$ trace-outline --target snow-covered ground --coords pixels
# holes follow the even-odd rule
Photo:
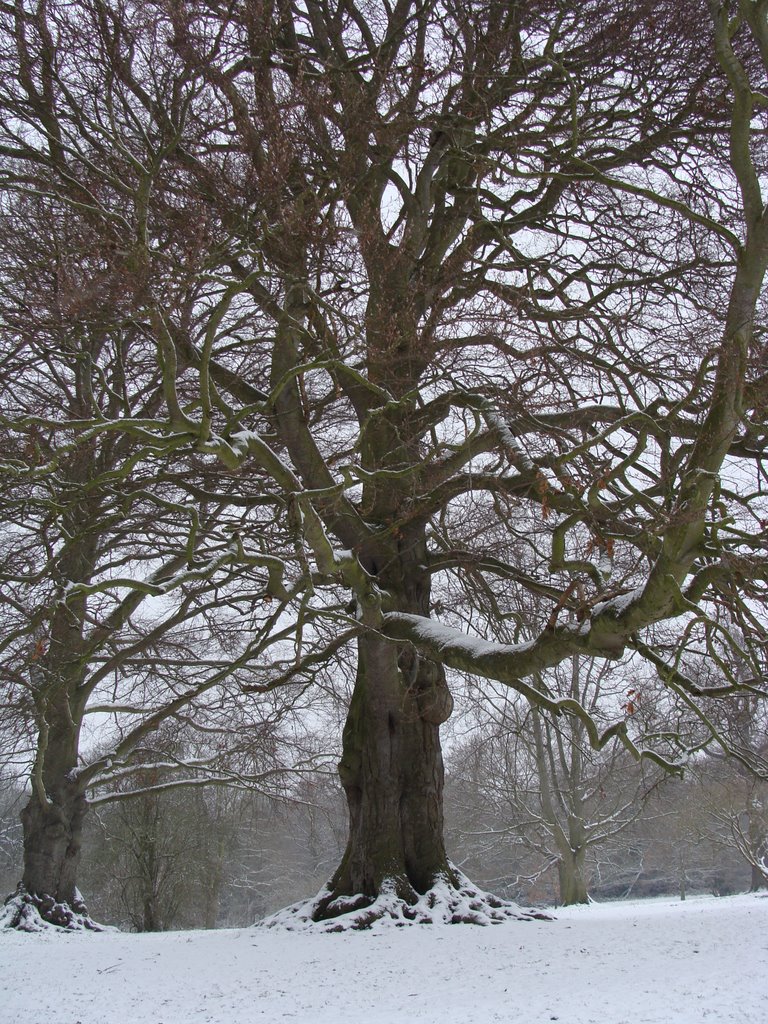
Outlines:
[[[558,911],[556,920],[509,922],[495,926],[418,926],[350,934],[306,934],[262,929],[154,934],[0,934],[0,1023],[20,1024],[236,1024],[283,1020],[313,1024],[385,1024],[414,1021],[418,1024],[536,1024],[553,1021],[570,1024],[762,1024],[768,1021],[768,897],[744,896],[616,903]]]

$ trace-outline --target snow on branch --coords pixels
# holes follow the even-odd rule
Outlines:
[[[448,667],[492,679],[510,686],[527,699],[531,704],[555,715],[568,714],[578,718],[583,724],[592,747],[600,750],[614,738],[620,741],[636,759],[648,758],[668,772],[680,774],[683,763],[669,761],[654,751],[638,748],[629,735],[625,720],[617,721],[602,733],[592,717],[579,701],[571,697],[558,698],[524,681],[527,676],[535,676],[556,664],[569,654],[578,653],[585,646],[583,629],[569,626],[548,630],[536,640],[515,644],[492,643],[423,617],[404,613],[389,613],[384,616],[384,633],[392,639],[406,640],[427,656],[431,655]]]

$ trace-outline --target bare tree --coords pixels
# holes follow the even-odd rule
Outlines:
[[[357,666],[339,770],[351,817],[347,852],[325,891],[293,917],[296,924],[344,917],[361,927],[380,916],[485,920],[506,911],[471,888],[448,861],[443,841],[441,726],[452,711],[445,670],[451,667],[513,687],[543,713],[575,717],[598,749],[611,739],[674,770],[680,762],[630,730],[621,711],[604,730],[578,700],[541,687],[547,670],[572,657],[618,659],[630,648],[652,661],[670,691],[696,703],[702,691],[686,672],[685,649],[725,635],[711,609],[729,604],[748,630],[760,631],[765,580],[763,467],[766,375],[756,318],[768,255],[768,222],[762,190],[766,23],[763,3],[533,2],[272,3],[250,0],[220,5],[82,2],[76,9],[54,2],[6,9],[2,148],[10,187],[81,208],[142,281],[133,315],[156,348],[162,373],[162,410],[151,421],[120,424],[134,438],[149,429],[170,460],[192,450],[282,494],[314,609],[327,608],[341,643],[356,636]],[[542,627],[522,642],[505,643],[475,601],[505,587],[541,596],[549,606]],[[751,676],[704,688],[707,698],[763,692],[757,662]],[[74,447],[112,428],[90,419]],[[335,604],[340,583],[353,593],[346,618]],[[515,558],[498,557],[498,530],[506,531]],[[458,594],[456,621],[441,594]]]
[[[454,787],[470,785],[467,801],[475,810],[460,839],[465,852],[480,843],[486,855],[492,851],[497,873],[510,875],[503,861],[519,860],[519,847],[528,851],[524,878],[518,879],[517,890],[531,889],[542,875],[555,870],[560,904],[588,903],[592,867],[604,854],[604,847],[619,848],[623,834],[641,814],[648,795],[667,775],[654,765],[645,772],[618,741],[597,751],[590,747],[582,721],[574,716],[554,718],[518,699],[502,697],[474,708],[471,740],[451,753],[450,774]],[[579,702],[599,723],[611,705],[613,715],[622,705],[628,718],[634,715],[642,698],[636,684],[630,687],[626,667],[616,669],[606,662],[584,664],[576,657],[538,681],[539,688]]]
[[[735,847],[749,866],[751,874],[750,889],[754,891],[768,887],[768,779],[749,770],[754,760],[764,761],[768,752],[766,733],[765,705],[750,695],[742,695],[729,710],[727,720],[719,723],[719,732],[727,736],[729,744],[737,754],[734,758],[709,754],[698,767],[709,788],[706,804],[712,837],[722,845]],[[713,709],[713,718],[722,709]]]
[[[23,196],[8,204],[3,221],[6,246],[2,282],[3,359],[1,512],[3,523],[0,613],[5,727],[10,735],[4,756],[11,771],[29,778],[32,791],[23,813],[24,869],[21,885],[3,913],[4,923],[33,930],[48,924],[94,927],[76,887],[83,819],[90,795],[106,792],[117,777],[125,787],[159,757],[153,735],[165,720],[185,714],[213,714],[224,684],[234,689],[233,712],[241,686],[270,691],[268,648],[277,664],[294,630],[290,612],[279,629],[273,628],[292,602],[282,563],[255,547],[247,553],[238,537],[246,518],[253,545],[274,519],[274,504],[263,491],[244,504],[227,493],[233,485],[229,474],[205,472],[192,457],[169,469],[160,464],[149,433],[140,438],[111,429],[77,435],[83,424],[148,421],[160,408],[159,372],[150,344],[133,316],[136,295],[122,259],[103,249],[103,238],[92,231],[87,218],[48,199]],[[233,763],[220,758],[179,760],[175,773],[188,783],[231,777]],[[102,744],[87,739],[87,724],[99,719]],[[273,551],[291,541],[271,530]]]

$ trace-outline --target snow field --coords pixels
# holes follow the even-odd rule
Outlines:
[[[559,910],[555,921],[513,921],[486,927],[434,925],[380,928],[366,933],[312,934],[260,929],[154,934],[0,934],[0,1024],[253,1024],[260,1021],[290,1021],[311,1024],[390,1024],[413,1021],[423,1024],[545,1024],[765,1024],[768,1020],[768,897],[744,896],[625,902]]]

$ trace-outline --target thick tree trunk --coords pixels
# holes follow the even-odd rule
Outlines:
[[[28,894],[39,897],[51,897],[58,903],[74,905],[80,902],[76,881],[80,858],[83,822],[88,807],[84,794],[73,784],[63,783],[55,794],[49,794],[49,803],[44,807],[34,792],[21,815],[24,832],[24,864],[23,884]]]
[[[24,842],[24,869],[22,881],[16,892],[9,897],[1,917],[5,926],[28,931],[37,931],[50,925],[71,929],[87,928],[93,930],[101,930],[91,919],[77,887],[77,875],[80,859],[83,823],[87,809],[86,798],[76,783],[65,780],[52,792],[48,792],[44,803],[35,791],[21,814]]]
[[[63,686],[46,690],[39,709],[41,726],[38,741],[38,761],[33,770],[31,797],[21,813],[23,831],[23,876],[17,892],[8,898],[4,921],[5,925],[33,931],[48,924],[68,928],[99,928],[91,919],[77,887],[77,876],[81,855],[83,825],[88,806],[84,791],[76,776],[79,730],[69,702],[68,688]]]
[[[453,704],[442,667],[419,657],[412,647],[399,647],[372,632],[361,635],[358,646],[358,666],[354,691],[343,736],[343,753],[338,772],[348,801],[349,835],[345,855],[314,915],[316,919],[331,917],[371,903],[389,892],[410,905],[442,879],[450,886],[458,885],[458,877],[448,861],[443,838],[443,800],[444,772],[438,727],[451,715]],[[429,576],[425,571],[426,545],[422,530],[416,530],[401,539],[396,559],[390,550],[379,562],[388,568],[378,574],[380,583],[404,610],[429,614]],[[369,571],[376,569],[376,557],[371,560]]]
[[[360,638],[356,684],[343,736],[343,754],[338,770],[349,808],[349,836],[342,862],[325,890],[314,900],[271,918],[268,923],[299,927],[318,922],[331,930],[367,927],[382,918],[394,919],[396,923],[443,921],[450,923],[490,924],[513,918],[547,917],[535,911],[524,911],[476,888],[448,861],[443,838],[443,766],[438,726],[449,717],[453,703],[440,667],[417,659],[412,649],[400,649],[371,632]]]
[[[57,684],[41,688],[39,704],[40,728],[38,742],[38,762],[33,769],[32,795],[21,816],[24,836],[24,866],[23,885],[29,894],[40,897],[47,896],[59,902],[71,904],[78,899],[76,881],[80,859],[82,828],[87,808],[85,794],[76,779],[79,737],[79,730],[70,697],[79,681],[64,678]]]
[[[450,699],[441,676],[425,686],[425,679],[441,675],[431,665],[418,665],[410,686],[399,665],[396,647],[372,635],[360,640],[357,679],[343,738],[343,755],[339,769],[349,808],[349,839],[344,857],[330,884],[330,892],[315,916],[326,918],[372,902],[380,895],[390,891],[410,904],[442,878],[454,884],[456,880],[447,859],[443,839],[443,767],[438,726],[450,714]],[[416,657],[408,651],[405,661]]]
[[[589,903],[589,899],[585,875],[585,849],[571,850],[561,855],[558,861],[558,874],[560,898],[560,904],[566,906]]]

